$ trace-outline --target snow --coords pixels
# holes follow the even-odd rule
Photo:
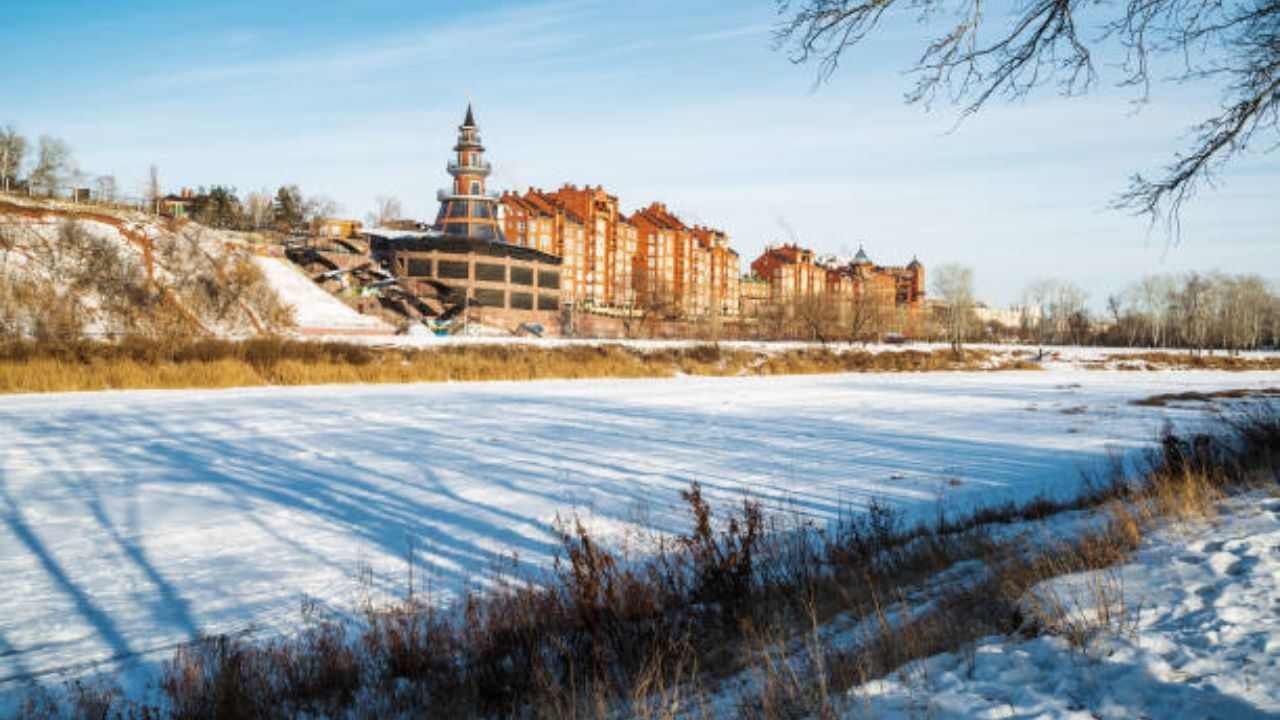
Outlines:
[[[255,256],[254,261],[262,270],[269,286],[274,290],[283,302],[294,307],[296,324],[300,330],[326,330],[338,332],[346,330],[357,330],[393,332],[393,328],[377,318],[363,315],[331,295],[286,260],[271,257]]]
[[[1113,583],[1124,592],[1130,620],[1075,650],[1062,637],[1044,636],[1023,642],[995,637],[979,643],[971,655],[949,654],[931,658],[887,680],[854,689],[856,717],[917,718],[1032,717],[1126,719],[1280,718],[1280,497],[1257,493],[1228,502],[1225,513],[1211,527],[1167,528],[1148,540],[1132,562],[1119,568],[1051,580],[1033,591],[1068,598],[1084,596],[1075,589],[1099,582]]]
[[[387,228],[378,226],[364,231],[365,235],[378,237],[391,240],[402,239],[413,239],[431,237],[439,237],[443,234],[435,229],[412,230],[406,230],[391,228]]]
[[[948,508],[1078,491],[1084,472],[1104,469],[1111,456],[1149,446],[1166,420],[1186,424],[1204,418],[1205,403],[1150,409],[1129,402],[1160,392],[1275,386],[1276,373],[1159,372],[1122,373],[1056,369],[1044,372],[892,374],[274,388],[215,391],[145,391],[0,397],[0,574],[8,591],[0,594],[0,696],[30,679],[58,680],[116,658],[134,669],[167,657],[173,644],[202,633],[286,631],[298,625],[303,597],[341,613],[368,596],[385,597],[404,593],[405,553],[414,546],[419,579],[440,599],[485,581],[511,555],[545,568],[556,548],[548,526],[558,516],[577,511],[603,533],[622,533],[648,523],[659,532],[685,529],[677,493],[696,479],[719,504],[753,494],[772,509],[820,520],[879,499],[920,518]],[[360,582],[365,566],[374,570],[371,586]]]

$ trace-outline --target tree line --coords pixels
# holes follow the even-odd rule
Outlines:
[[[212,228],[245,231],[259,231],[270,230],[285,233],[304,228],[311,227],[324,218],[334,215],[338,209],[336,203],[325,197],[317,195],[305,196],[297,185],[282,185],[274,194],[265,190],[239,195],[234,187],[216,185],[208,189],[200,188],[194,192],[191,201],[190,218],[201,224]]]
[[[26,189],[43,194],[50,195],[73,181],[84,181],[87,177],[77,166],[67,143],[59,138],[42,134],[34,145],[11,126],[0,127],[0,190],[10,191]]]
[[[1280,347],[1280,287],[1257,274],[1239,274],[1190,272],[1182,274],[1160,274],[1147,276],[1108,296],[1102,313],[1089,309],[1089,294],[1070,281],[1044,278],[1030,283],[1022,295],[1017,328],[991,321],[981,322],[976,306],[969,311],[964,337],[969,340],[1012,339],[1040,344],[1183,348],[1195,352],[1211,350],[1244,351]]]
[[[95,175],[80,168],[68,143],[57,137],[42,134],[34,144],[10,126],[0,127],[0,191],[19,192],[48,197],[76,188],[88,188],[93,201],[107,205],[126,204],[142,207],[151,212],[159,212],[166,194],[162,188],[158,166],[151,165],[140,196],[125,197],[114,175]],[[217,184],[208,188],[200,187],[190,199],[190,218],[204,225],[221,229],[252,231],[272,230],[286,233],[312,225],[321,218],[335,214],[338,208],[332,200],[319,195],[304,195],[297,185],[283,185],[274,192],[263,190],[240,194],[232,186]],[[380,199],[382,212],[399,212],[398,201]]]
[[[958,355],[968,342],[1015,341],[1047,345],[1088,345],[1185,349],[1193,352],[1216,351],[1238,352],[1280,347],[1280,287],[1256,274],[1229,274],[1220,272],[1149,275],[1108,296],[1102,313],[1090,308],[1088,293],[1071,281],[1050,278],[1034,280],[1025,289],[1013,317],[993,318],[975,299],[972,268],[951,264],[933,269],[930,301],[914,321],[890,299],[864,295],[852,304],[822,295],[796,299],[790,304],[772,310],[783,323],[771,328],[769,313],[761,316],[762,327],[770,336],[864,341],[882,339],[888,334],[905,332],[917,338],[948,342]]]

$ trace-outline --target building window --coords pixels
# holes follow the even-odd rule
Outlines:
[[[505,306],[505,290],[477,288],[474,293],[474,304],[483,307],[496,307],[500,308]]]
[[[441,260],[438,264],[438,274],[440,278],[451,279],[468,279],[470,276],[468,262],[446,261]]]
[[[506,267],[502,265],[476,263],[476,280],[488,282],[506,282]]]
[[[510,309],[533,310],[533,295],[530,293],[512,292],[510,295]]]
[[[557,295],[545,294],[539,294],[537,300],[537,309],[545,311],[553,311],[558,309],[559,305],[559,301]]]
[[[560,273],[553,271],[538,271],[538,287],[548,289],[560,289]]]
[[[412,277],[432,277],[432,262],[428,259],[410,259],[408,262],[408,275]]]
[[[468,201],[453,201],[450,205],[448,215],[448,217],[453,218],[466,217],[468,210]]]
[[[470,187],[470,194],[474,196],[478,196],[481,194],[480,183],[477,181],[472,181]]]
[[[510,272],[510,282],[513,284],[530,286],[534,285],[533,270],[529,268],[517,267],[511,267]]]

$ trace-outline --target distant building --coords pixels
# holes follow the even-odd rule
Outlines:
[[[842,304],[841,317],[861,312],[859,301],[870,298],[895,311],[895,327],[906,328],[925,298],[923,265],[914,259],[905,266],[878,266],[861,248],[853,258],[822,257],[795,244],[770,246],[751,265],[751,276],[742,276],[741,259],[724,230],[685,222],[662,202],[652,202],[628,215],[621,210],[619,198],[599,186],[566,184],[552,191],[535,188],[498,195],[485,189],[491,172],[472,109],[469,105],[447,168],[452,186],[436,194],[441,206],[432,227],[408,222],[367,230],[371,252],[415,293],[435,294],[453,303],[514,313],[566,311],[563,322],[576,328],[575,311],[628,323],[624,318],[694,319],[716,317],[763,318],[769,306],[785,306],[797,299],[822,296]],[[333,219],[321,229],[335,237],[361,232],[357,222]]]
[[[183,187],[179,194],[172,194],[162,197],[158,202],[158,213],[166,218],[185,219],[192,217],[196,205],[200,199],[192,189]]]
[[[781,303],[799,297],[815,296],[826,289],[826,269],[816,264],[813,251],[794,244],[769,246],[751,265],[752,274],[768,283],[770,302]]]
[[[362,223],[356,220],[332,218],[324,218],[319,221],[316,232],[319,238],[343,240],[352,238],[361,234]]]
[[[763,310],[769,305],[771,296],[770,285],[767,281],[754,275],[750,275],[741,278],[739,282],[739,293],[740,305],[739,314],[745,318],[758,318],[763,314]]]
[[[564,263],[563,300],[588,307],[628,309],[643,305],[660,305],[687,317],[710,314],[735,315],[739,312],[738,283],[741,263],[723,230],[688,226],[661,203],[653,203],[627,217],[621,210],[618,198],[598,186],[565,185],[553,192],[532,187],[523,194],[508,192],[501,196],[503,230],[513,243],[561,256]]]
[[[373,257],[396,276],[406,289],[435,306],[442,319],[461,315],[468,320],[513,331],[523,326],[537,324],[554,333],[559,327],[563,262],[560,256],[505,241],[499,209],[499,196],[484,188],[492,166],[483,158],[484,150],[472,109],[469,105],[454,148],[455,158],[445,166],[452,179],[451,187],[436,194],[441,205],[434,226],[428,229],[373,228],[365,231]]]
[[[1033,305],[1012,305],[1006,308],[992,308],[980,302],[974,306],[974,316],[981,323],[985,325],[993,324],[1009,330],[1016,330],[1021,328],[1025,325],[1033,325],[1039,322],[1041,315],[1040,307]]]
[[[796,299],[824,295],[842,302],[869,295],[882,298],[900,307],[918,308],[925,299],[925,267],[915,258],[905,266],[882,266],[875,264],[861,246],[854,258],[818,257],[812,250],[793,244],[769,246],[750,266],[754,275],[768,283],[770,300],[775,303],[785,303]]]

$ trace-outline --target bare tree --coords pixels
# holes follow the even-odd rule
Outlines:
[[[658,322],[677,318],[680,314],[681,308],[673,290],[663,279],[659,278],[651,282],[642,283],[633,306],[623,319],[624,334],[629,338],[635,338],[644,333],[652,337],[656,334]]]
[[[114,175],[104,175],[96,178],[95,183],[98,197],[101,202],[112,203],[116,203],[118,196],[118,184]]]
[[[261,230],[269,226],[272,217],[273,195],[267,190],[248,193],[243,202],[244,210],[244,218],[250,229],[255,230]]]
[[[1020,99],[1041,85],[1054,84],[1065,96],[1086,92],[1098,82],[1093,54],[1102,42],[1117,42],[1125,52],[1119,84],[1133,88],[1141,102],[1150,96],[1154,68],[1169,60],[1180,68],[1167,81],[1207,80],[1220,86],[1222,100],[1216,112],[1192,128],[1193,142],[1154,178],[1134,174],[1128,190],[1118,196],[1115,205],[1157,218],[1164,216],[1174,230],[1181,205],[1224,163],[1246,151],[1259,138],[1268,152],[1280,134],[1280,0],[1131,0],[1121,3],[1086,3],[1063,0],[1032,0],[1017,4],[1002,18],[978,0],[775,0],[782,19],[775,36],[778,47],[789,49],[793,63],[817,62],[820,82],[834,74],[846,51],[872,36],[882,21],[899,10],[919,15],[922,26],[934,26],[911,70],[917,80],[907,102],[929,104],[941,93],[961,107],[961,117],[976,113],[994,97]]]
[[[393,196],[379,196],[375,198],[375,205],[374,210],[368,217],[370,223],[376,226],[381,226],[389,222],[403,217],[402,207],[399,199]]]
[[[1070,281],[1048,278],[1042,278],[1032,282],[1023,293],[1023,307],[1033,309],[1035,320],[1029,324],[1037,343],[1078,344],[1085,342],[1091,325],[1087,308],[1087,293]]]
[[[159,170],[155,164],[151,164],[149,168],[146,191],[146,195],[150,211],[158,214],[162,192]]]
[[[945,264],[933,271],[933,291],[944,305],[945,331],[953,352],[958,357],[963,357],[963,343],[966,339],[973,320],[974,298],[972,269],[956,264]]]
[[[848,326],[851,334],[851,340],[866,342],[873,339],[877,339],[884,334],[895,321],[895,302],[892,290],[881,290],[864,281],[856,290],[849,304]]]
[[[787,314],[798,336],[810,340],[816,340],[823,345],[836,339],[845,332],[841,318],[840,310],[836,298],[827,292],[798,295],[792,298],[787,309]]]
[[[24,160],[27,147],[27,140],[15,131],[13,127],[8,126],[0,130],[0,190],[8,191],[17,179]]]
[[[45,135],[39,138],[36,165],[30,176],[30,182],[33,187],[46,195],[52,196],[68,179],[75,171],[71,150],[64,140]]]
[[[321,221],[338,213],[340,208],[335,201],[327,197],[318,195],[306,198],[302,206],[302,214],[303,220],[313,234],[317,233]]]

